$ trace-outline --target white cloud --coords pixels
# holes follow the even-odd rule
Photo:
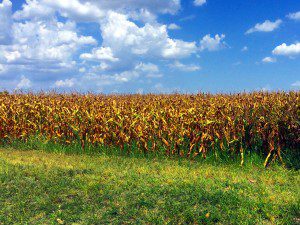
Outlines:
[[[84,53],[80,55],[80,58],[86,60],[105,60],[109,61],[114,62],[118,61],[119,59],[114,57],[113,53],[110,47],[102,47],[98,48],[94,48],[92,51],[92,53]]]
[[[88,45],[93,45],[97,43],[95,39],[89,36],[79,36],[76,32],[76,27],[75,23],[69,22],[64,23],[53,20],[49,20],[47,21],[28,21],[24,23],[14,23],[12,27],[12,33],[13,35],[12,44],[4,47],[0,48],[0,52],[2,51],[7,63],[23,64],[25,65],[32,64],[32,65],[39,61],[42,63],[51,65],[55,64],[58,66],[67,67],[72,64],[72,59],[75,52],[83,46]]]
[[[264,22],[260,24],[258,22],[252,29],[251,27],[248,31],[247,30],[245,34],[250,34],[256,32],[269,32],[273,31],[278,28],[282,24],[282,20],[279,19],[273,22],[269,20],[267,20]]]
[[[168,65],[170,60],[175,61],[174,68],[184,71],[195,71],[200,69],[198,65],[189,64],[185,65],[176,60],[189,57],[193,54],[205,49],[212,51],[220,49],[226,46],[224,41],[225,35],[203,38],[200,49],[195,41],[186,41],[170,37],[168,33],[170,29],[181,29],[177,24],[163,25],[157,21],[158,15],[166,13],[175,14],[181,9],[180,0],[130,0],[126,1],[116,0],[70,0],[66,1],[54,0],[26,0],[21,9],[12,15],[10,1],[4,0],[0,6],[0,26],[5,23],[8,28],[0,29],[0,66],[0,73],[9,78],[11,83],[16,86],[15,74],[22,72],[25,76],[21,79],[19,87],[34,87],[49,88],[49,82],[55,87],[67,88],[74,87],[84,90],[88,88],[101,87],[107,85],[120,85],[127,82],[144,82],[143,78],[148,82],[153,82],[149,79],[163,77],[158,65],[163,62]],[[81,30],[77,26],[77,22],[85,22],[92,26],[96,21],[102,35],[98,37],[102,42],[98,44],[94,37],[81,35]],[[3,32],[11,31],[10,36],[4,36],[10,42],[3,46]]]
[[[152,63],[145,63],[141,62],[136,64],[132,69],[120,72],[116,72],[106,71],[107,70],[106,66],[110,67],[106,64],[101,63],[100,65],[94,66],[88,71],[86,71],[84,75],[78,80],[77,84],[79,88],[86,88],[85,84],[87,84],[94,89],[103,88],[101,87],[108,86],[122,84],[136,80],[140,78],[142,79],[145,78],[159,78],[163,76],[163,74],[161,74],[158,66]],[[107,73],[103,73],[104,70]]]
[[[90,3],[90,1],[86,1],[72,0],[65,1],[57,0],[42,0],[42,3],[60,12],[62,16],[78,21],[97,21],[104,16],[105,16],[105,13],[98,7],[94,4]]]
[[[20,81],[17,85],[17,89],[26,89],[31,87],[31,81],[27,78],[24,76],[22,76]]]
[[[48,0],[26,0],[21,10],[14,13],[13,17],[15,21],[12,25],[13,38],[11,44],[5,47],[0,47],[0,63],[8,63],[13,69],[30,73],[33,79],[37,76],[47,76],[39,80],[45,79],[54,81],[56,87],[69,87],[74,85],[74,79],[80,82],[90,80],[102,85],[127,82],[140,77],[156,78],[162,76],[157,65],[143,62],[147,59],[154,60],[180,58],[187,57],[196,52],[197,47],[195,42],[188,42],[170,38],[168,34],[168,29],[166,25],[159,24],[156,20],[156,14],[161,13],[175,14],[180,8],[180,0],[165,0],[143,1],[135,0],[125,1],[96,1],[72,0],[68,1]],[[96,39],[89,36],[80,36],[76,27],[76,22],[97,22],[100,26],[102,44],[89,51],[85,51],[79,55],[80,62],[76,61],[79,50],[86,45],[97,45]],[[66,22],[58,22],[57,14],[66,17]],[[62,73],[62,77],[50,77],[50,73],[60,74],[58,72]],[[139,20],[145,23],[137,25],[134,20]],[[73,79],[69,77],[70,72],[75,73]]]
[[[117,74],[116,74],[113,76],[116,81],[121,82],[127,82],[131,80],[139,77],[139,73],[135,71],[124,71],[124,72]]]
[[[136,65],[134,70],[141,74],[145,75],[145,77],[150,78],[159,78],[163,76],[163,74],[161,74],[158,66],[152,63],[142,63],[142,62]]]
[[[109,1],[105,0],[88,0],[91,2],[96,5],[100,8],[102,8],[106,10],[112,10],[122,12],[124,12],[124,10],[129,11],[134,11],[142,9],[145,9],[152,13],[161,13],[165,14],[166,13],[175,14],[181,7],[180,0],[142,0],[144,1],[138,0],[129,0],[125,1],[121,0],[114,0]]]
[[[292,20],[300,21],[300,11],[297,12],[288,14],[287,17]]]
[[[300,54],[300,42],[297,42],[299,43],[288,45],[285,44],[287,43],[284,43],[276,47],[272,52],[274,55],[292,56],[294,56]]]
[[[84,88],[86,87],[84,84],[88,84],[92,87],[94,88],[95,87],[97,88],[109,85],[116,83],[113,76],[112,75],[100,74],[91,73],[87,73],[82,77],[80,82],[78,82],[79,85],[83,85],[85,86],[80,86]]]
[[[243,52],[248,51],[248,47],[246,46],[245,46],[240,50]]]
[[[0,64],[0,74],[5,72],[6,70],[6,69],[5,65]]]
[[[45,90],[51,88],[48,83],[58,79],[64,79],[77,72],[78,74],[77,61],[77,53],[81,48],[97,44],[96,40],[89,36],[85,36],[79,35],[75,22],[58,22],[54,16],[49,18],[38,20],[37,18],[20,22],[14,21],[11,27],[11,39],[9,44],[4,45],[0,45],[0,63],[4,68],[1,72],[1,76],[5,78],[1,85],[9,89],[17,88],[22,89],[31,87]],[[16,85],[16,76],[21,73],[25,75],[20,80]],[[30,80],[27,78],[30,73]]]
[[[178,25],[174,23],[172,23],[168,25],[168,29],[171,30],[178,30],[182,28]]]
[[[172,68],[180,70],[186,72],[192,72],[197,71],[201,69],[201,67],[193,64],[183,64],[178,61],[173,62],[175,63],[168,65]]]
[[[140,64],[136,65],[135,70],[146,72],[153,73],[159,72],[159,69],[157,65],[150,63],[141,63],[143,62],[139,63]]]
[[[4,51],[3,54],[6,59],[6,60],[8,63],[13,62],[20,58],[21,56],[20,52],[16,50],[17,51],[10,51],[12,52]]]
[[[46,18],[50,17],[54,15],[57,10],[62,16],[73,19],[77,21],[85,21],[96,22],[105,15],[103,11],[99,9],[96,5],[94,5],[87,1],[85,2],[81,2],[78,0],[70,0],[66,1],[54,0],[26,0],[26,3],[23,4],[23,9],[15,12],[14,17],[16,19],[21,19]]]
[[[206,3],[206,0],[194,0],[194,5],[197,6],[201,6]]]
[[[73,77],[72,79],[59,80],[55,82],[55,87],[64,88],[68,88],[73,87],[76,81]]]
[[[110,12],[106,19],[101,22],[101,27],[103,42],[103,46],[110,47],[115,55],[121,58],[136,57],[145,55],[166,58],[177,58],[186,57],[197,51],[197,48],[195,42],[187,42],[180,40],[169,38],[166,26],[158,24],[152,24],[146,23],[145,26],[139,27],[134,23],[128,20],[127,16],[120,13]]]
[[[210,34],[206,34],[200,41],[200,49],[201,51],[205,50],[212,51],[216,51],[225,48],[227,46],[225,42],[222,40],[226,37],[225,36],[224,34],[219,35],[215,35],[215,37],[211,37]]]
[[[107,12],[113,10],[122,13],[126,12],[129,16],[130,14],[134,19],[149,20],[153,20],[156,16],[153,14],[162,13],[166,13],[175,14],[181,7],[180,0],[131,0],[127,1],[117,0],[110,1],[104,0],[70,0],[66,1],[56,0],[26,0],[26,4],[23,4],[23,9],[15,13],[14,18],[19,19],[28,19],[46,17],[53,16],[55,12],[59,12],[63,16],[74,20],[78,22],[97,22],[101,19],[105,18]]]
[[[276,58],[270,57],[266,57],[262,59],[262,62],[265,63],[275,63],[277,61]]]
[[[12,11],[12,3],[8,0],[3,0],[3,1],[0,5],[0,45],[7,44],[9,44],[11,39],[11,31],[12,21],[11,17]]]
[[[132,19],[132,20],[139,21],[146,23],[155,23],[157,18],[157,15],[151,12],[146,9],[142,9],[131,12],[127,12],[128,17]]]
[[[103,71],[107,70],[111,68],[112,67],[105,62],[101,62],[100,64],[92,67],[92,71],[95,72]]]
[[[42,18],[46,18],[54,14],[55,12],[55,10],[44,3],[41,2],[43,1],[33,0],[26,0],[26,1],[22,6],[22,10],[16,11],[13,16],[13,18],[17,20],[26,19],[32,19],[36,18],[40,19]]]
[[[99,8],[99,4],[95,2],[88,3],[83,1],[71,0],[67,2],[42,0],[28,0],[23,6],[23,10],[14,14],[15,20],[22,19],[22,23],[15,21],[12,29],[13,37],[12,44],[6,47],[1,47],[0,52],[3,52],[1,61],[12,65],[16,68],[36,74],[30,76],[46,76],[50,80],[56,79],[55,87],[68,87],[75,85],[73,79],[78,80],[75,87],[92,86],[100,86],[128,82],[140,77],[157,78],[164,76],[160,72],[158,66],[152,63],[145,63],[144,60],[174,59],[188,57],[192,54],[197,52],[196,42],[188,42],[168,37],[168,26],[160,24],[155,21],[156,17],[151,13],[173,13],[172,10],[143,8],[125,14],[118,12],[106,11],[106,17],[98,18],[103,43],[89,51],[81,53],[79,57],[83,62],[77,62],[74,56],[84,46],[97,44],[96,40],[89,36],[79,36],[75,22],[58,22],[56,16],[57,11],[63,16],[79,21],[93,21],[95,18],[90,11],[91,19],[84,13],[90,10],[89,6],[94,5]],[[131,18],[142,16],[145,21],[151,21],[138,26]],[[63,79],[49,76],[50,73],[65,73]],[[73,7],[79,4],[84,4],[83,9]],[[73,78],[69,77],[70,72],[75,73]],[[146,2],[138,2],[138,4],[146,4]],[[94,83],[87,85],[87,81]],[[149,6],[154,3],[147,2]],[[101,9],[106,7],[105,3]],[[98,61],[98,65],[93,64]],[[82,77],[78,76],[80,72]]]
[[[166,41],[165,45],[163,46],[162,55],[164,58],[168,58],[172,59],[188,57],[189,56],[197,51],[196,43],[194,42],[187,42],[180,40],[173,39],[167,38]]]
[[[295,82],[291,85],[293,87],[300,88],[300,81],[297,81]]]

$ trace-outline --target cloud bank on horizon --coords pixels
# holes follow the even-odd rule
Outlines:
[[[238,6],[240,13],[236,19],[246,15],[243,10],[256,16],[242,20],[233,20],[232,15],[232,6],[222,7],[208,0],[129,0],[125,1],[117,0],[28,0],[24,1],[0,0],[0,89],[17,90],[44,90],[81,91],[135,93],[180,91],[185,92],[207,91],[212,92],[225,92],[263,90],[266,85],[272,89],[292,90],[300,88],[300,28],[300,3],[289,4],[276,13],[256,15],[255,9],[232,0],[230,4]],[[270,7],[279,7],[274,3],[270,3]]]

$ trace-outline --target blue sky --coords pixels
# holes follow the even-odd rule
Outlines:
[[[117,0],[30,0],[24,1],[0,0],[0,89],[12,90],[33,90],[88,91],[110,93],[122,93],[175,92],[194,93],[200,91],[216,93],[263,90],[300,90],[300,1],[290,0],[281,1],[267,0],[238,1],[206,0],[132,0],[125,1]]]

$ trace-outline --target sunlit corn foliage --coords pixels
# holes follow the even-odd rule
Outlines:
[[[265,156],[265,165],[276,159],[280,159],[283,151],[299,151],[300,135],[299,117],[300,113],[300,92],[276,92],[271,93],[255,92],[256,93],[226,94],[200,94],[194,95],[182,94],[160,95],[115,95],[75,94],[47,94],[43,93],[35,94],[28,93],[0,94],[0,141],[7,142],[14,140],[21,140],[25,141],[32,136],[42,136],[50,141],[63,144],[81,143],[83,152],[86,145],[96,145],[117,147],[122,151],[130,151],[131,146],[137,146],[142,153],[156,152],[185,157],[206,157],[209,153],[218,152],[233,155],[239,155],[243,164],[245,154],[249,152],[256,152]]]

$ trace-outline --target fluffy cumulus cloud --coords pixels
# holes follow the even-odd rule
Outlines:
[[[61,88],[61,87],[65,88],[65,87],[69,88],[73,87],[76,81],[73,77],[72,79],[58,80],[55,82],[55,87]]]
[[[114,83],[125,83],[142,77],[149,78],[159,78],[163,76],[156,64],[150,63],[145,63],[146,59],[153,60],[168,60],[187,57],[194,53],[198,50],[195,42],[187,42],[182,40],[170,38],[168,32],[167,26],[156,23],[146,23],[139,26],[128,18],[130,16],[112,11],[107,13],[107,17],[99,22],[101,30],[102,41],[102,45],[93,49],[89,52],[83,52],[79,58],[87,62],[92,61],[97,64],[93,66],[88,66],[83,79],[91,81],[99,86],[109,85]]]
[[[17,67],[23,66],[25,68],[39,64],[40,69],[58,69],[62,67],[68,67],[72,65],[73,55],[78,49],[86,45],[95,45],[97,42],[92,36],[81,36],[76,33],[76,27],[75,23],[69,22],[64,23],[53,20],[48,20],[46,21],[27,21],[23,23],[14,23],[12,26],[12,33],[13,37],[10,45],[1,46],[0,49],[4,56],[0,59],[4,63],[9,64],[13,64]]]
[[[300,11],[297,12],[288,14],[287,17],[292,20],[299,21],[300,21]]]
[[[143,63],[141,62],[135,66],[135,71],[139,72],[140,73],[144,73],[146,77],[151,78],[159,78],[163,76],[162,72],[161,74],[158,66],[152,63]]]
[[[135,69],[138,70],[145,72],[155,73],[160,71],[159,70],[158,66],[152,63],[138,63],[140,64],[136,65]]]
[[[108,13],[107,18],[101,21],[101,29],[103,41],[103,46],[110,47],[117,57],[125,56],[127,57],[135,57],[149,55],[154,57],[171,58],[176,58],[185,57],[195,53],[197,48],[195,42],[187,42],[180,40],[170,38],[168,34],[166,25],[152,24],[147,23],[141,27],[137,26],[134,22],[130,21],[126,15],[113,12]]]
[[[270,57],[266,57],[262,59],[262,62],[265,63],[275,63],[277,61],[276,58]]]
[[[118,61],[119,59],[114,57],[113,54],[113,53],[110,47],[99,47],[101,48],[96,48],[92,49],[92,53],[84,53],[80,55],[80,58],[86,60],[93,60],[97,61],[102,60],[114,62]]]
[[[21,58],[21,55],[19,51],[17,50],[15,51],[3,51],[3,55],[7,62],[8,63],[14,62],[15,61],[20,58]]]
[[[182,64],[179,60],[205,50],[210,51],[216,51],[226,47],[223,34],[214,36],[206,35],[200,42],[177,39],[170,36],[169,30],[177,30],[182,28],[174,23],[167,25],[158,22],[157,17],[161,14],[176,14],[181,8],[180,0],[130,0],[126,1],[114,0],[71,0],[67,1],[53,0],[26,0],[19,11],[12,13],[12,4],[10,0],[3,0],[0,4],[0,27],[5,29],[0,29],[0,74],[8,79],[8,83],[14,84],[14,88],[70,88],[82,90],[100,88],[109,85],[119,85],[133,81],[144,82],[145,79],[158,79],[163,76],[161,66],[166,65],[165,68],[170,68],[188,72],[198,71],[201,67],[193,64]],[[93,36],[84,35],[79,27],[84,23],[96,27],[101,35]],[[203,5],[206,1],[197,0],[193,2],[197,6]],[[24,75],[19,80],[12,74],[19,74],[21,71]]]
[[[77,21],[94,22],[98,22],[100,19],[105,17],[107,12],[113,10],[122,13],[129,13],[132,17],[141,19],[148,18],[154,18],[156,13],[168,13],[175,14],[180,8],[180,0],[147,0],[143,1],[137,0],[130,0],[126,1],[114,0],[109,1],[105,0],[91,0],[87,1],[83,0],[70,0],[66,1],[56,0],[26,0],[22,10],[16,12],[14,16],[16,19],[35,18],[48,17],[55,14],[55,12],[59,12],[63,16]]]
[[[123,12],[126,10],[126,12],[131,11],[139,11],[142,9],[144,9],[152,13],[167,13],[174,14],[181,8],[180,1],[181,0],[143,0],[145,1],[137,0],[126,0],[128,1],[112,0],[109,1],[105,0],[91,0],[92,3],[100,8],[102,8],[105,10],[111,10]]]
[[[51,8],[44,4],[41,4],[41,1],[35,0],[26,0],[26,1],[22,6],[22,10],[16,11],[13,16],[13,18],[17,20],[26,19],[32,19],[36,18],[37,19],[46,18],[54,14],[55,12],[55,10]]]
[[[58,11],[62,16],[78,21],[84,21],[88,22],[97,21],[106,14],[97,7],[98,6],[93,5],[89,2],[81,2],[78,0],[58,1],[60,0],[26,0],[26,3],[23,4],[23,9],[14,13],[14,18],[18,20],[25,19],[35,19],[48,18],[52,16]]]
[[[55,79],[55,76],[52,77],[52,73],[60,74],[63,76],[76,69],[76,53],[87,46],[94,46],[98,44],[94,37],[88,36],[80,35],[77,28],[76,23],[69,20],[62,22],[58,21],[57,16],[47,17],[37,17],[30,19],[23,19],[20,21],[14,18],[16,14],[12,15],[11,10],[12,4],[9,0],[4,0],[0,6],[1,14],[0,12],[1,21],[0,19],[1,26],[7,29],[1,29],[0,48],[0,64],[6,69],[1,70],[2,76],[8,78],[1,83],[5,86],[5,82],[10,84],[9,88],[23,88],[34,87],[35,81],[43,81],[45,88],[49,87],[49,83],[45,81],[50,79]],[[19,83],[13,82],[17,73],[18,75],[21,71],[24,75]],[[27,1],[28,4],[39,6],[37,0]],[[38,7],[35,14],[38,15]]]
[[[205,4],[206,2],[206,0],[194,0],[194,2],[193,2],[195,6],[201,6]]]
[[[27,89],[31,87],[31,81],[29,79],[22,75],[22,76],[18,84],[17,85],[16,89]]]
[[[187,42],[180,40],[172,39],[168,38],[164,41],[166,41],[161,53],[164,58],[171,58],[169,59],[176,58],[182,58],[187,57],[196,52],[197,51],[197,47],[195,42]]]
[[[273,22],[269,20],[267,20],[264,22],[260,24],[261,23],[258,23],[253,27],[248,30],[247,30],[245,34],[250,34],[256,32],[270,32],[275,30],[282,24],[282,20],[279,19]]]
[[[210,34],[206,34],[200,41],[200,50],[202,51],[206,50],[211,51],[217,51],[221,49],[226,48],[227,44],[224,42],[225,36],[224,34],[219,35],[217,34],[213,37],[210,36]]]
[[[181,62],[177,61],[173,62],[175,63],[169,65],[170,67],[171,68],[186,72],[192,72],[197,71],[201,69],[201,67],[193,64],[182,64]]]
[[[300,54],[300,42],[294,44],[288,45],[285,43],[282,44],[276,47],[272,52],[275,56],[276,55],[291,56],[295,56]]]
[[[0,28],[1,26],[0,33],[0,45],[7,44],[9,44],[11,38],[11,34],[12,18],[11,19],[12,11],[12,3],[8,0],[3,0],[2,4],[1,2],[0,5]]]
[[[172,23],[168,25],[168,29],[171,30],[178,30],[182,28],[178,25],[174,23]]]

